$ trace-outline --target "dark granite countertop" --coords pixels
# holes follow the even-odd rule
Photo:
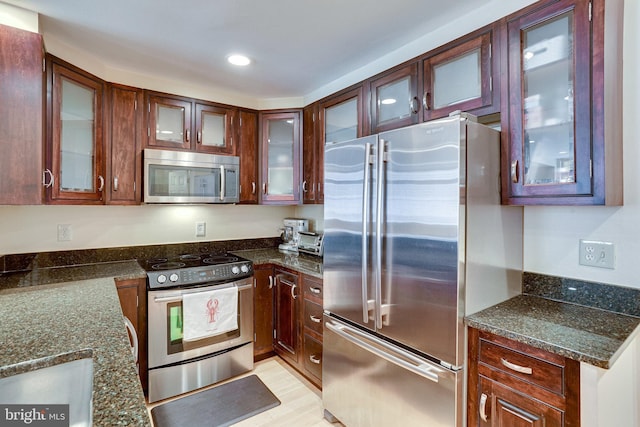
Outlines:
[[[640,331],[640,317],[617,313],[596,308],[529,295],[521,295],[466,317],[465,321],[468,326],[499,335],[582,362],[606,369],[610,368],[629,343]]]
[[[146,278],[146,273],[135,260],[126,260],[128,261],[106,262],[91,264],[77,265],[43,268],[37,268],[32,270],[4,273],[0,273],[0,290],[15,288],[19,288],[75,281],[99,278],[136,279],[141,278]]]
[[[237,255],[251,260],[255,265],[266,264],[273,264],[283,266],[308,275],[322,279],[323,277],[322,262],[322,258],[313,255],[299,254],[281,252],[276,248],[269,248],[265,249],[259,249],[232,251]]]
[[[93,396],[93,421],[96,426],[128,425],[149,426],[150,422],[146,408],[142,389],[135,370],[135,362],[130,350],[129,342],[122,318],[122,313],[113,277],[128,277],[139,273],[120,266],[101,266],[107,269],[114,267],[120,272],[109,277],[34,286],[43,277],[36,271],[31,273],[35,276],[20,285],[11,287],[5,286],[0,291],[0,314],[6,326],[0,330],[0,367],[0,375],[9,375],[16,370],[9,366],[23,362],[21,369],[46,365],[48,360],[54,363],[62,358],[89,351],[94,361]],[[51,279],[51,274],[46,274],[45,282]],[[97,271],[89,268],[89,275]]]

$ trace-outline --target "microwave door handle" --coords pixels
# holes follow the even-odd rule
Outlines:
[[[225,197],[226,178],[224,165],[221,165],[220,168],[221,180],[220,199],[222,201],[224,201]]]

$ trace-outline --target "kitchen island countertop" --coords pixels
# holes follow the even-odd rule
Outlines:
[[[35,270],[26,274],[13,274],[0,279],[0,314],[4,320],[5,327],[0,331],[0,342],[2,346],[0,353],[0,375],[9,376],[16,370],[10,366],[21,362],[23,370],[40,366],[62,354],[84,352],[89,349],[94,361],[93,394],[93,422],[95,426],[129,425],[150,426],[141,385],[137,375],[135,362],[130,350],[130,346],[113,277],[124,278],[139,277],[140,273],[132,263],[114,263],[110,265],[74,267],[69,270],[55,269],[46,272]],[[85,275],[112,276],[85,280],[80,280]]]

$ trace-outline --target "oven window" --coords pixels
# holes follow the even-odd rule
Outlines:
[[[238,298],[238,329],[214,336],[195,341],[183,342],[183,327],[182,302],[171,302],[167,304],[167,344],[168,354],[172,354],[224,342],[236,338],[240,337],[240,298]]]

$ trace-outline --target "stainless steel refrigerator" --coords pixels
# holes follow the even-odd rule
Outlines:
[[[473,116],[462,114],[347,142],[327,143],[325,147],[324,263],[323,403],[327,419],[336,418],[348,427],[401,426],[464,426],[466,337],[463,317],[520,293],[522,266],[522,208],[500,205],[500,151],[499,132],[476,122]]]

